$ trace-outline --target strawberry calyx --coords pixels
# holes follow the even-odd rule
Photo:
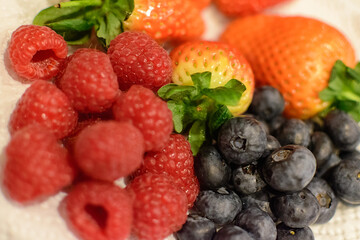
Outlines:
[[[330,103],[329,107],[323,111],[320,115],[324,116],[330,111],[335,108],[339,109],[351,115],[356,121],[360,122],[360,62],[353,68],[346,66],[341,60],[337,60],[332,69],[329,82],[328,87],[319,93],[320,99]]]
[[[134,7],[134,0],[71,0],[67,2],[63,2],[47,8],[39,12],[35,17],[32,24],[49,27],[59,34],[63,36],[69,45],[80,45],[89,41],[93,28],[95,31],[98,39],[104,47],[108,47],[112,39],[124,31],[123,28],[123,22],[132,14]]]
[[[195,156],[199,149],[206,139],[209,134],[212,137],[216,136],[216,132],[222,124],[233,116],[227,106],[236,106],[246,88],[244,84],[238,80],[232,79],[223,86],[215,88],[210,88],[211,76],[211,72],[203,72],[190,75],[194,86],[185,86],[172,83],[164,86],[158,90],[158,96],[167,101],[167,104],[173,115],[174,130],[178,133],[183,133],[188,131],[188,139],[191,145],[191,150]]]

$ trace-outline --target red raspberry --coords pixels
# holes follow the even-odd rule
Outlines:
[[[29,124],[38,123],[50,129],[55,135],[59,139],[68,135],[75,127],[77,123],[78,115],[71,105],[70,101],[64,93],[51,83],[40,80],[37,80],[32,83],[19,100],[11,116],[9,126],[11,134],[12,133]]]
[[[128,192],[110,183],[99,182],[93,181],[78,183],[69,193],[62,203],[62,210],[64,210],[67,221],[71,228],[84,240],[123,240],[127,238],[131,230],[133,215],[132,200]]]
[[[167,106],[166,102],[155,95],[151,90],[139,85],[134,85],[124,94],[123,94],[118,98],[113,107],[113,111],[115,119],[121,121],[130,121],[135,126],[140,129],[144,137],[145,143],[145,151],[154,151],[161,150],[169,139],[171,133],[173,129],[172,113]]]
[[[113,181],[121,177],[126,177],[138,168],[143,160],[144,148],[144,141],[141,132],[135,127],[129,123],[125,122],[107,121],[105,122],[100,122],[86,128],[78,136],[74,148],[74,156],[77,163],[84,173],[93,178],[108,181]]]
[[[174,232],[179,230],[185,222],[187,217],[187,201],[185,193],[177,187],[169,176],[158,174],[146,173],[135,178],[127,187],[130,192],[134,197],[134,214],[133,233],[141,240],[158,240],[163,239]]]
[[[68,52],[67,45],[63,37],[57,34],[56,32],[49,28],[44,26],[28,25],[21,26],[13,32],[8,48],[9,59],[14,70],[19,76],[29,80],[35,80],[37,79],[48,80],[55,76],[58,72],[60,63],[66,57]]]
[[[158,43],[145,33],[139,32],[124,32],[111,41],[108,53],[115,72],[118,78],[120,89],[127,90],[131,85],[136,84],[142,85],[151,89],[157,89],[171,81],[172,67],[171,60],[167,52]]]
[[[72,56],[68,58],[65,64],[65,71],[60,73],[62,76],[57,83],[59,87],[69,98],[76,110],[83,112],[102,112],[111,107],[112,103],[114,102],[119,91],[116,75],[113,70],[108,56],[104,53],[94,49],[79,49]]]
[[[173,177],[174,180],[178,187],[179,187],[186,193],[188,201],[189,207],[191,207],[196,199],[199,192],[199,184],[197,179],[194,173],[194,159],[192,154],[190,145],[183,135],[177,134],[172,134],[169,140],[166,145],[161,151],[157,152],[148,152],[145,156],[143,164],[136,174],[140,174],[148,172],[162,174],[167,174]]]
[[[6,153],[7,161],[4,170],[4,185],[11,198],[21,203],[26,203],[38,200],[42,200],[46,197],[55,194],[64,187],[70,185],[75,176],[75,170],[71,164],[68,152],[57,140],[53,134],[49,130],[38,124],[26,126],[14,134],[6,148]]]

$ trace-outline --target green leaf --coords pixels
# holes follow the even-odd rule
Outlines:
[[[225,122],[233,117],[232,113],[229,110],[226,106],[222,105],[218,105],[215,109],[210,115],[210,117],[208,122],[208,126],[210,131],[211,136],[216,139],[217,133],[219,129]]]
[[[189,134],[188,140],[189,140],[194,157],[198,152],[201,146],[204,142],[206,138],[206,122],[199,120],[194,122],[190,129]]]
[[[329,102],[331,106],[342,110],[352,115],[355,120],[360,120],[360,63],[353,69],[345,65],[342,61],[338,60],[334,65],[331,74],[328,86],[327,88],[320,92],[319,96],[321,100]]]
[[[167,104],[172,113],[173,122],[175,131],[180,134],[183,130],[185,126],[184,127],[185,109],[186,107],[184,103],[179,101],[180,102],[172,101],[168,101]]]
[[[194,84],[194,85],[198,91],[200,91],[202,90],[210,87],[211,77],[211,72],[204,72],[200,73],[196,73],[191,75],[191,78]]]
[[[39,12],[35,17],[33,21],[33,24],[42,26],[48,24],[46,23],[50,23],[67,19],[75,18],[79,16],[84,14],[84,8],[79,7],[67,8],[57,8],[53,6],[50,7],[45,9]]]
[[[118,35],[122,32],[121,25],[121,21],[111,12],[106,15],[100,17],[96,20],[98,20],[98,24],[96,28],[97,37],[101,39],[105,42],[105,46],[109,46],[111,41],[112,40]]]
[[[48,26],[63,36],[69,44],[82,43],[87,39],[94,27],[99,40],[106,48],[110,43],[119,33],[123,32],[122,22],[130,16],[134,8],[134,0],[74,0],[60,3],[45,9],[38,13],[32,22],[36,25]]]
[[[64,33],[63,37],[67,42],[68,45],[80,45],[84,44],[88,42],[90,38],[90,33],[84,33],[84,35],[77,33],[77,36],[79,36],[75,38],[71,36],[69,38],[69,32],[65,33]]]
[[[181,86],[174,84],[167,84],[159,89],[157,93],[158,93],[159,97],[160,97],[165,100],[170,100],[168,99],[177,100],[182,100],[187,97],[188,98],[190,98],[195,94],[196,90],[194,86]]]
[[[79,18],[76,18],[72,19],[67,19],[51,23],[45,25],[51,28],[55,31],[58,32],[71,31],[82,32],[90,30],[93,26],[93,23],[92,23],[87,20]]]

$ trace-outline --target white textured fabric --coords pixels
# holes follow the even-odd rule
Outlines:
[[[77,239],[67,227],[58,212],[58,205],[64,196],[63,192],[40,204],[26,207],[20,207],[8,200],[0,190],[0,240],[73,240]],[[29,24],[38,11],[58,1],[55,0],[0,0],[0,92],[0,172],[5,160],[3,149],[9,140],[7,128],[9,117],[17,101],[28,86],[13,80],[5,66],[7,62],[4,55],[7,44],[12,32],[22,24]],[[360,14],[360,0],[294,0],[285,4],[272,9],[272,13],[291,15],[303,15],[318,18],[338,28],[349,38],[357,52],[358,59],[360,55]],[[334,218],[326,225],[311,226],[317,240],[360,240],[360,208],[351,208],[340,205]],[[204,36],[205,39],[216,40],[229,20],[218,14],[213,6],[204,11],[204,16],[207,20],[207,30]]]

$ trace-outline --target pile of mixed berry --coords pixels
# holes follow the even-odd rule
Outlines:
[[[244,239],[254,240],[315,239],[309,225],[327,223],[334,215],[339,201],[352,205],[360,205],[360,153],[356,149],[360,141],[360,65],[355,65],[355,55],[351,45],[341,33],[327,24],[305,17],[284,17],[256,14],[263,9],[280,1],[241,1],[215,0],[215,4],[227,15],[240,17],[230,24],[217,42],[199,40],[205,26],[199,13],[211,1],[198,1],[198,6],[193,6],[190,1],[119,1],[73,0],[45,9],[36,16],[34,24],[21,26],[13,32],[7,51],[12,71],[29,86],[18,102],[9,120],[10,141],[5,149],[6,161],[3,173],[3,191],[10,199],[23,205],[36,204],[62,190],[67,194],[58,208],[73,233],[83,240],[163,239],[172,234],[180,240],[221,240]],[[95,33],[102,45],[101,50],[81,47],[69,55],[68,44],[83,44]],[[165,42],[173,47],[167,51],[161,45]]]

